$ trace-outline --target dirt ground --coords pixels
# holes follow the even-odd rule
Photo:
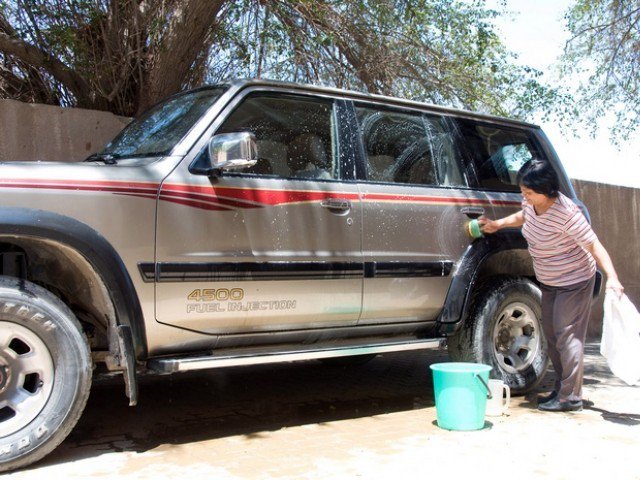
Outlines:
[[[595,344],[588,345],[585,374],[586,410],[578,413],[542,413],[535,409],[535,394],[514,398],[506,416],[489,418],[484,429],[471,432],[453,432],[438,428],[429,364],[448,360],[445,351],[412,352],[379,356],[365,365],[347,367],[310,362],[218,370],[170,377],[147,378],[142,381],[139,406],[128,408],[121,382],[108,382],[95,386],[83,417],[71,435],[57,450],[33,467],[4,476],[13,479],[169,479],[182,478],[226,480],[237,479],[423,479],[442,475],[473,478],[640,479],[640,388],[627,386],[612,377]],[[550,386],[553,376],[548,374],[542,387]]]

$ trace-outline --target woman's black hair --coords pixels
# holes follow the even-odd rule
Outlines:
[[[559,180],[555,171],[547,161],[538,159],[531,159],[524,164],[520,169],[517,175],[517,180],[518,184],[530,189],[537,193],[545,195],[552,198],[557,198],[559,195]]]

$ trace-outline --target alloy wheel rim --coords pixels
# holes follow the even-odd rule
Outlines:
[[[25,427],[35,419],[45,406],[50,398],[53,387],[55,370],[52,356],[48,348],[36,333],[26,327],[12,322],[0,321],[0,374],[2,378],[0,382],[0,438],[5,437]]]
[[[493,333],[493,353],[500,367],[508,373],[522,373],[532,365],[541,347],[541,338],[540,323],[538,318],[530,307],[520,302],[515,302],[506,306],[497,317]]]

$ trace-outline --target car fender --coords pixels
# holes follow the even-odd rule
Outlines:
[[[0,236],[22,238],[26,237],[52,240],[70,248],[82,255],[100,277],[106,287],[114,308],[118,325],[131,330],[132,353],[138,360],[146,357],[146,339],[141,306],[131,278],[120,256],[111,244],[98,232],[89,226],[75,219],[48,211],[22,208],[0,207]]]
[[[461,324],[463,319],[467,316],[470,305],[470,297],[479,279],[483,265],[495,254],[510,250],[527,250],[527,243],[519,230],[513,229],[508,229],[493,234],[484,236],[472,242],[465,251],[454,270],[454,275],[448,291],[443,308],[438,318],[439,333],[448,334],[455,332]]]

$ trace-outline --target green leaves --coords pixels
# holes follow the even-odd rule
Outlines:
[[[575,85],[577,107],[580,112],[579,118],[594,134],[598,127],[598,120],[607,116],[612,116],[614,124],[610,132],[613,143],[617,143],[630,137],[640,127],[640,5],[637,1],[617,0],[577,0],[573,6],[564,16],[572,36],[566,46],[562,62],[563,75],[584,78]]]
[[[486,8],[483,0],[300,0],[175,0],[167,2],[140,2],[136,0],[82,0],[71,2],[59,0],[21,0],[16,4],[0,3],[5,18],[26,43],[37,46],[45,54],[56,58],[91,88],[84,97],[79,90],[52,80],[39,84],[37,88],[49,88],[74,93],[66,96],[73,104],[106,109],[122,115],[131,115],[178,89],[232,77],[259,77],[321,84],[404,97],[490,113],[523,118],[554,101],[554,91],[540,82],[539,72],[517,65],[493,29],[492,21],[500,12]],[[176,16],[200,11],[215,2],[220,9],[214,22],[195,14],[188,28],[176,30]],[[15,68],[27,69],[26,60],[2,54],[0,45],[0,60],[11,61]],[[188,62],[176,51],[189,52]]]

